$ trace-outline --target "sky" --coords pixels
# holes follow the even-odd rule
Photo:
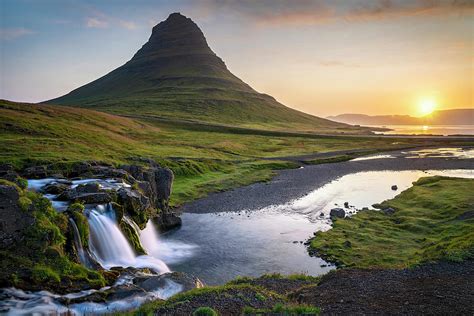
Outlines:
[[[326,116],[344,113],[423,115],[428,103],[438,109],[461,108],[473,108],[474,67],[474,1],[470,0],[311,0],[239,0],[137,0],[133,1],[21,0],[0,0],[0,98],[17,101],[38,102],[57,97],[100,77],[128,61],[149,38],[152,26],[167,18],[170,13],[179,12],[191,18],[201,27],[213,51],[224,60],[231,71],[258,91],[269,94],[287,106],[319,116]]]

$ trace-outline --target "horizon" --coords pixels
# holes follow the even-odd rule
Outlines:
[[[444,1],[408,3],[404,1],[359,2],[355,3],[311,1],[294,3],[284,2],[259,2],[223,3],[219,1],[180,1],[175,3],[142,1],[138,7],[121,2],[110,5],[96,1],[81,3],[74,1],[63,2],[33,3],[26,1],[4,1],[1,6],[5,16],[2,20],[0,36],[2,48],[2,69],[0,98],[24,102],[39,102],[63,95],[106,74],[127,62],[148,39],[152,27],[174,12],[179,12],[192,19],[202,30],[212,50],[223,59],[230,71],[260,92],[271,95],[287,106],[304,112],[323,117],[349,113],[372,115],[408,115],[418,117],[436,110],[472,108],[472,36],[470,30],[474,5],[467,2],[448,2]]]

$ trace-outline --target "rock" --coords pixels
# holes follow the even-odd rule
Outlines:
[[[161,213],[160,216],[156,217],[154,220],[158,230],[162,233],[170,230],[174,228],[178,227],[182,225],[182,221],[180,217],[173,213]]]
[[[343,243],[343,246],[346,248],[351,248],[352,246],[351,242],[347,240]]]
[[[344,209],[340,208],[332,208],[330,212],[330,217],[333,218],[343,218],[345,217],[345,213]]]
[[[392,185],[391,188],[392,190],[396,191],[398,188],[398,186],[396,185]]]
[[[103,204],[108,203],[112,201],[110,194],[103,192],[100,192],[96,193],[85,193],[77,195],[73,200],[75,202],[81,202],[85,204]]]
[[[74,188],[72,188],[62,192],[57,198],[57,200],[64,201],[89,200],[93,200],[94,198],[92,197],[88,197],[85,195],[95,193],[99,193],[101,189],[100,188],[99,184],[95,182],[90,182],[92,183],[81,184]],[[83,196],[83,198],[79,200],[79,196]],[[106,198],[103,195],[102,198]],[[100,200],[100,197],[96,198]],[[92,203],[94,202],[89,202]]]
[[[15,244],[23,239],[25,230],[33,224],[35,220],[33,215],[22,209],[20,202],[20,193],[18,192],[16,187],[9,185],[0,185],[0,248],[5,249]]]
[[[323,212],[322,211],[319,215],[319,217],[324,217],[325,216]]]
[[[151,291],[167,286],[167,281],[172,281],[183,286],[182,291],[188,291],[196,288],[200,288],[204,287],[204,283],[196,277],[182,272],[173,272],[171,273],[167,273],[157,276],[140,276],[135,278],[133,282],[137,286],[147,291]]]
[[[59,194],[65,191],[69,188],[69,185],[62,183],[50,183],[43,188],[43,191],[48,194]]]
[[[172,185],[174,178],[174,174],[170,169],[166,168],[159,168],[155,170],[156,191],[158,202],[167,205],[159,205],[161,209],[168,206],[168,201],[172,191]]]
[[[23,172],[23,176],[28,179],[32,179],[45,178],[48,176],[48,171],[46,167],[44,166],[34,166],[32,167],[26,168]]]
[[[149,213],[151,213],[152,209],[149,198],[145,196],[139,192],[128,188],[122,188],[117,191],[117,202],[122,205],[124,212],[127,212],[141,229],[145,228]]]
[[[349,202],[344,202],[344,206],[345,208],[349,208]]]
[[[390,207],[382,210],[386,215],[391,215],[395,213],[395,209]]]

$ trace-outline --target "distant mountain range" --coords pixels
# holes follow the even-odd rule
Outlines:
[[[223,61],[210,48],[202,31],[192,20],[178,13],[173,13],[164,21],[155,26],[147,43],[125,64],[102,77],[63,96],[44,102],[52,104],[75,106],[124,115],[155,116],[161,118],[188,120],[237,126],[281,130],[344,132],[359,133],[363,129],[317,117],[289,108],[278,102],[271,96],[259,93],[229,71]]]
[[[432,114],[421,117],[414,117],[407,115],[384,115],[372,116],[361,114],[343,114],[335,116],[330,116],[326,118],[333,121],[349,124],[364,125],[376,125],[380,126],[389,125],[474,125],[474,109],[454,109],[450,110],[442,110],[434,111]]]

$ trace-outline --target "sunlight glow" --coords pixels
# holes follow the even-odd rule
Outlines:
[[[422,115],[428,115],[432,113],[436,108],[437,105],[435,100],[433,99],[422,99],[419,104],[419,113]]]

